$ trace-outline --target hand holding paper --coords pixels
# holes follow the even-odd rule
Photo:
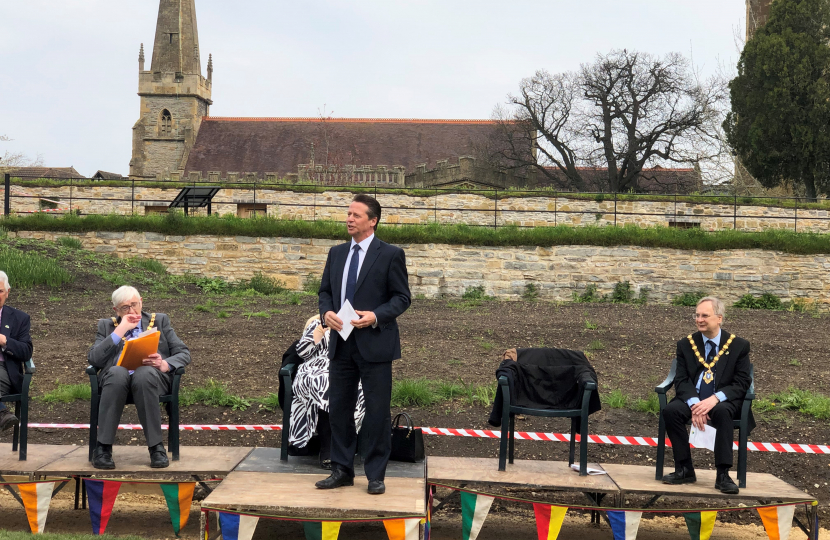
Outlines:
[[[714,451],[715,439],[717,431],[713,426],[706,425],[704,430],[700,430],[693,425],[690,432],[689,442],[696,448],[705,448]]]
[[[358,319],[359,317],[348,300],[347,299],[337,315],[341,320],[343,326],[339,333],[344,341],[349,337],[353,329],[352,320]]]

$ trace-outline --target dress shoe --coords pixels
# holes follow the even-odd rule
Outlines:
[[[0,431],[4,431],[9,429],[19,424],[19,420],[10,410],[3,408],[5,409],[0,410]]]
[[[149,447],[150,457],[150,464],[151,468],[165,468],[169,466],[168,458],[163,444],[160,443],[154,446]]]
[[[346,472],[340,469],[334,469],[329,477],[323,480],[316,482],[315,486],[319,489],[332,489],[344,486],[353,486],[354,482],[353,478],[349,476]]]
[[[675,485],[680,484],[692,483],[696,482],[696,476],[694,470],[684,467],[674,472],[663,476],[662,483]]]
[[[112,458],[111,444],[106,446],[99,444],[95,449],[93,453],[92,463],[94,468],[98,469],[107,470],[115,469],[115,464]]]
[[[381,480],[371,480],[368,484],[368,493],[373,495],[384,494],[385,492],[385,483]]]
[[[328,458],[324,458],[322,454],[321,454],[319,459],[320,467],[323,469],[328,470],[332,470],[332,464],[330,459]]]
[[[725,494],[730,494],[735,495],[739,493],[739,488],[731,478],[728,473],[722,473],[717,475],[715,484],[715,488]]]

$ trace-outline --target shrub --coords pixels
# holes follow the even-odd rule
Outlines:
[[[628,404],[630,398],[619,389],[616,389],[608,393],[601,395],[602,401],[606,406],[612,409],[616,409],[625,408]]]
[[[685,292],[680,295],[673,298],[671,303],[676,306],[680,306],[695,307],[700,299],[706,296],[708,294],[704,291],[695,291],[691,292]]]
[[[597,286],[594,284],[588,284],[586,287],[585,292],[581,295],[576,292],[573,292],[573,301],[580,303],[586,303],[601,302],[602,298],[597,291]]]
[[[636,305],[645,305],[648,303],[649,289],[641,287],[639,295],[633,302]]]
[[[210,294],[219,294],[227,292],[230,286],[224,279],[216,277],[218,278],[198,278],[195,283],[203,292]]]
[[[612,303],[630,303],[632,300],[632,293],[631,286],[629,281],[625,281],[623,282],[619,282],[615,284],[612,294],[610,299]]]
[[[321,277],[311,273],[309,273],[306,277],[303,284],[303,288],[304,292],[311,294],[317,295],[319,291],[321,284]]]
[[[240,283],[238,287],[242,289],[251,289],[268,296],[274,295],[286,292],[285,284],[280,280],[264,275],[258,272],[257,271],[249,281]]]
[[[486,299],[485,288],[482,284],[478,286],[472,286],[467,288],[461,297],[465,300],[482,300]]]
[[[779,297],[770,293],[763,293],[760,298],[756,298],[750,294],[746,294],[733,304],[734,307],[749,309],[781,310],[784,307]]]
[[[149,258],[136,257],[128,260],[128,261],[136,266],[143,268],[147,270],[156,274],[163,275],[167,274],[167,268],[161,263],[155,259]]]
[[[60,237],[57,241],[58,244],[64,247],[72,249],[83,249],[83,244],[78,238],[68,237]]]
[[[532,283],[526,283],[524,291],[522,295],[522,298],[527,301],[536,301],[539,296],[539,290],[536,284]]]
[[[438,399],[430,384],[426,379],[404,379],[394,381],[392,389],[391,405],[397,407],[404,407],[408,406],[423,407],[431,405]]]
[[[651,414],[655,416],[659,416],[659,397],[655,394],[650,394],[647,399],[638,398],[633,404],[632,408],[637,411]]]

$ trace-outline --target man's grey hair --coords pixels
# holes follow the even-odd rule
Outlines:
[[[116,307],[120,304],[127,301],[134,297],[140,297],[138,290],[134,287],[125,285],[120,287],[113,292],[112,297],[112,301],[113,307]]]
[[[712,304],[715,315],[725,317],[725,305],[721,300],[716,297],[710,296],[702,298],[698,301],[696,306],[698,306],[705,302],[711,302]]]
[[[3,289],[6,290],[10,290],[10,286],[7,275],[4,271],[0,271],[0,285],[2,285]]]

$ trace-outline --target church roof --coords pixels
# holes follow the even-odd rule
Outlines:
[[[14,167],[4,168],[0,167],[0,171],[4,173],[9,173],[11,177],[24,178],[41,178],[64,179],[80,179],[85,178],[82,174],[75,170],[74,167]]]
[[[195,4],[195,0],[160,0],[151,67],[152,72],[176,72],[188,74],[201,74]]]
[[[92,176],[93,179],[110,180],[120,180],[124,178],[121,174],[99,170]]]
[[[315,164],[370,166],[384,165],[388,167],[403,166],[408,173],[420,164],[427,164],[428,168],[433,168],[438,160],[455,159],[463,155],[473,155],[479,144],[483,144],[493,132],[494,122],[487,120],[381,119],[353,118],[235,118],[205,117],[185,165],[185,175],[196,170],[206,177],[208,172],[217,171],[223,176],[228,172],[255,173],[262,179],[265,173],[275,173],[281,177],[298,171],[298,165],[311,163],[313,148]]]

